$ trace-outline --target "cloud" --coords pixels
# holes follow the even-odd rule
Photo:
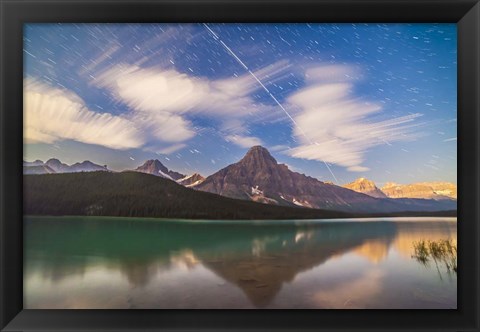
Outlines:
[[[239,118],[250,114],[260,109],[263,106],[257,103],[248,95],[260,87],[251,75],[225,80],[211,80],[185,74],[172,69],[167,70],[155,67],[143,68],[126,64],[112,67],[96,76],[92,84],[101,88],[107,88],[117,100],[125,104],[133,110],[145,112],[164,112],[180,114],[195,114],[214,115],[222,117],[234,117]],[[280,70],[279,65],[273,65],[261,70],[262,74],[275,76]]]
[[[26,143],[51,143],[61,140],[69,139],[90,144],[97,144],[116,149],[124,149],[137,148],[144,144],[144,139],[142,133],[136,129],[132,122],[125,118],[105,113],[97,113],[88,109],[77,95],[66,90],[55,89],[44,84],[27,79],[24,86],[24,139]]]
[[[184,113],[197,106],[202,103],[205,95],[208,91],[208,84],[205,83],[173,70],[164,70],[155,68],[149,69],[143,69],[136,66],[124,65],[120,65],[109,69],[94,79],[93,84],[99,87],[108,88],[118,100],[124,103],[135,111],[154,112]]]
[[[269,149],[272,153],[273,152],[284,151],[289,149],[291,148],[287,145],[273,145],[275,146],[270,146]]]
[[[358,166],[352,166],[347,168],[349,169],[348,170],[352,172],[365,172],[369,170],[369,168],[368,167]]]
[[[183,142],[193,137],[195,133],[191,128],[191,124],[189,121],[178,115],[164,112],[160,112],[152,114],[146,113],[137,113],[128,114],[128,118],[148,136],[151,141],[172,143],[179,142]]]
[[[446,142],[457,141],[457,137],[453,137],[453,138],[444,139],[443,142]]]
[[[142,24],[129,24],[129,26],[113,25],[105,29],[95,29],[95,36],[92,46],[88,48],[88,52],[94,52],[87,57],[91,60],[76,72],[85,79],[88,79],[99,71],[104,70],[112,65],[112,62],[117,63],[127,63],[135,65],[140,65],[150,63],[169,65],[174,55],[170,52],[166,51],[164,46],[167,44],[175,44],[180,48],[184,44],[195,39],[197,35],[192,35],[193,30],[191,25],[172,26],[167,28],[155,27],[151,30],[151,37],[142,40],[134,37],[141,25]],[[106,39],[110,42],[105,43]]]
[[[170,154],[186,147],[186,144],[180,143],[179,144],[175,144],[164,148],[160,149],[157,151],[156,152],[163,154]]]
[[[250,136],[233,135],[229,135],[224,138],[229,142],[233,143],[243,148],[249,148],[253,146],[259,145],[263,145],[263,143],[259,138]]]
[[[143,68],[135,65],[122,64],[110,68],[98,74],[91,83],[94,86],[109,90],[116,100],[128,106],[136,117],[152,124],[151,128],[167,119],[172,123],[171,130],[162,125],[162,130],[157,130],[154,136],[165,141],[176,139],[180,141],[191,138],[193,134],[188,128],[190,127],[188,119],[195,116],[208,116],[219,122],[220,133],[225,139],[242,147],[248,147],[249,142],[256,144],[262,141],[258,138],[244,135],[249,130],[245,120],[255,114],[258,119],[262,117],[264,113],[272,111],[272,106],[256,103],[250,95],[255,91],[262,88],[251,74],[227,79],[215,80],[188,75],[175,70],[156,67]],[[281,61],[255,71],[255,76],[273,81],[280,79],[290,65],[287,61]]]
[[[190,118],[197,116],[207,116],[220,123],[220,135],[229,141],[243,147],[262,143],[260,139],[246,134],[249,130],[245,120],[256,113],[258,118],[264,110],[271,110],[271,106],[256,103],[250,94],[261,87],[250,74],[227,79],[215,80],[188,75],[175,70],[152,67],[143,68],[137,65],[120,64],[97,70],[91,78],[90,86],[107,89],[117,101],[127,106],[129,110],[120,116],[107,113],[100,113],[89,110],[81,98],[65,89],[61,90],[52,88],[41,82],[28,79],[25,85],[26,123],[25,136],[26,142],[41,142],[50,143],[64,139],[70,139],[85,143],[101,145],[116,149],[142,148],[153,152],[171,153],[185,147],[184,142],[196,136]],[[283,74],[289,65],[285,60],[260,69],[254,73],[263,79],[275,80]],[[110,44],[105,54],[82,69],[84,74],[105,66],[112,55],[119,51],[117,44]]]
[[[326,67],[311,68],[306,71],[306,85],[288,98],[289,108],[293,109],[292,114],[296,123],[293,133],[301,144],[285,152],[290,156],[305,159],[322,161],[344,167],[353,172],[363,172],[369,169],[363,165],[368,150],[376,146],[398,141],[414,140],[418,136],[413,132],[413,128],[419,125],[414,121],[422,115],[418,113],[390,119],[382,119],[382,108],[376,103],[369,102],[355,96],[353,82],[359,75],[357,71],[348,66],[328,66]]]
[[[246,74],[237,77],[219,80],[215,82],[215,86],[227,94],[234,96],[239,95],[246,96],[262,88],[256,79],[249,73],[244,73]],[[292,65],[288,60],[281,60],[252,72],[260,81],[270,84],[280,81],[291,74],[287,73],[287,69],[291,69]]]
[[[102,52],[86,66],[84,65],[79,71],[79,75],[84,75],[91,72],[95,69],[103,64],[107,61],[111,59],[112,59],[112,57],[117,51],[121,49],[120,45],[114,43],[110,43],[110,44],[106,49],[102,49]]]
[[[68,90],[54,88],[41,82],[31,79],[26,79],[24,85],[24,138],[26,143],[52,143],[63,140],[73,140],[84,143],[104,146],[109,148],[121,150],[135,148],[141,148],[153,151],[175,151],[185,146],[179,143],[187,140],[194,136],[194,131],[190,129],[190,123],[178,115],[165,113],[145,114],[133,112],[121,115],[113,115],[109,113],[100,113],[89,110],[79,96]]]

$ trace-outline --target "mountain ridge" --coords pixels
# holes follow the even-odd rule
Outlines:
[[[266,148],[258,145],[250,148],[240,160],[217,171],[206,178],[196,173],[187,176],[169,169],[157,159],[149,159],[131,172],[145,173],[164,178],[189,188],[212,193],[235,199],[239,199],[274,205],[310,208],[369,213],[374,212],[392,212],[410,210],[418,211],[423,210],[432,211],[456,209],[456,186],[446,182],[423,182],[416,184],[416,190],[400,190],[413,185],[400,185],[396,183],[386,183],[384,187],[385,193],[376,186],[374,182],[362,177],[350,183],[340,186],[330,182],[323,182],[315,178],[290,170],[287,165],[278,163]],[[101,166],[88,161],[78,162],[69,166],[52,157],[44,164],[40,159],[30,162],[24,161],[23,174],[42,174],[105,171],[109,171],[106,165]]]
[[[201,174],[197,173],[193,173],[192,175],[186,176],[182,178],[177,180],[177,183],[181,184],[187,187],[194,187],[202,183],[205,179]]]
[[[380,214],[368,213],[356,214],[347,212],[297,207],[279,206],[234,199],[185,187],[173,181],[157,176],[131,171],[120,172],[120,173],[99,171],[95,172],[31,175],[24,175],[24,214],[29,215],[49,215],[54,216],[65,215],[140,217],[171,218],[202,219],[226,219],[230,220],[247,219],[324,219],[389,216],[456,216],[456,211],[421,212],[407,211],[400,213],[384,213]]]
[[[401,198],[420,198],[442,200],[450,199],[455,200],[457,199],[457,187],[455,184],[448,182],[441,182],[438,181],[434,182],[419,182],[408,184],[401,184],[389,182],[381,189],[387,197],[396,199]]]
[[[58,159],[54,158],[51,158],[44,163],[42,160],[36,160],[32,162],[23,161],[23,174],[40,174],[63,173],[89,172],[96,171],[109,171],[106,165],[104,166],[99,165],[87,160],[70,165],[63,163]]]
[[[137,167],[134,171],[144,173],[150,174],[162,177],[175,181],[185,177],[185,175],[174,171],[170,170],[165,166],[157,159],[151,159],[146,161],[141,165]]]
[[[429,205],[422,201],[410,200],[397,201],[386,198],[377,198],[332,184],[327,184],[312,177],[289,170],[285,164],[279,164],[266,148],[259,146],[251,147],[243,158],[239,161],[223,168],[208,177],[200,184],[195,189],[237,199],[251,200],[269,204],[285,205],[289,206],[294,205],[313,208],[361,212],[391,212],[404,210],[408,207],[415,210],[416,205],[423,210]],[[436,203],[430,201],[432,209],[437,210],[442,208]]]

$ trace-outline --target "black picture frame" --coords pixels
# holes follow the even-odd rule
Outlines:
[[[3,331],[16,331],[163,330],[244,330],[389,331],[480,331],[479,314],[479,197],[480,64],[480,5],[478,0],[304,0],[267,0],[251,1],[201,0],[113,1],[103,0],[37,1],[0,0],[1,44],[1,88],[0,92],[1,112],[0,184],[1,270],[0,288],[1,294],[0,326]],[[307,22],[455,22],[458,27],[458,243],[459,252],[458,291],[458,310],[452,310],[173,310],[24,310],[22,303],[23,286],[22,167],[22,151],[23,49],[22,44],[23,24],[30,22]]]

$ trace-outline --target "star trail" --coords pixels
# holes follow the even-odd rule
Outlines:
[[[456,24],[198,24],[26,24],[24,31],[24,160],[57,158],[67,163],[90,160],[116,170],[133,168],[147,159],[159,159],[170,168],[189,174],[196,172],[208,175],[240,159],[252,145],[261,145],[267,148],[277,160],[293,170],[327,181],[345,183],[362,176],[378,182],[456,181],[457,130],[456,73],[457,72]]]

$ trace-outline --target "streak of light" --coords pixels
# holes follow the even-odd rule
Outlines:
[[[295,127],[299,129],[304,137],[307,139],[310,145],[314,144],[318,145],[318,143],[313,141],[306,135],[305,131],[301,128],[290,114],[285,108],[263,83],[235,53],[231,48],[226,45],[214,31],[210,29],[206,23],[203,23],[203,26],[210,32],[213,37],[215,41],[219,42],[236,61],[251,75],[268,94],[272,99],[282,110],[288,117],[291,120]],[[339,182],[330,167],[325,161],[322,161],[334,179],[336,184]]]

